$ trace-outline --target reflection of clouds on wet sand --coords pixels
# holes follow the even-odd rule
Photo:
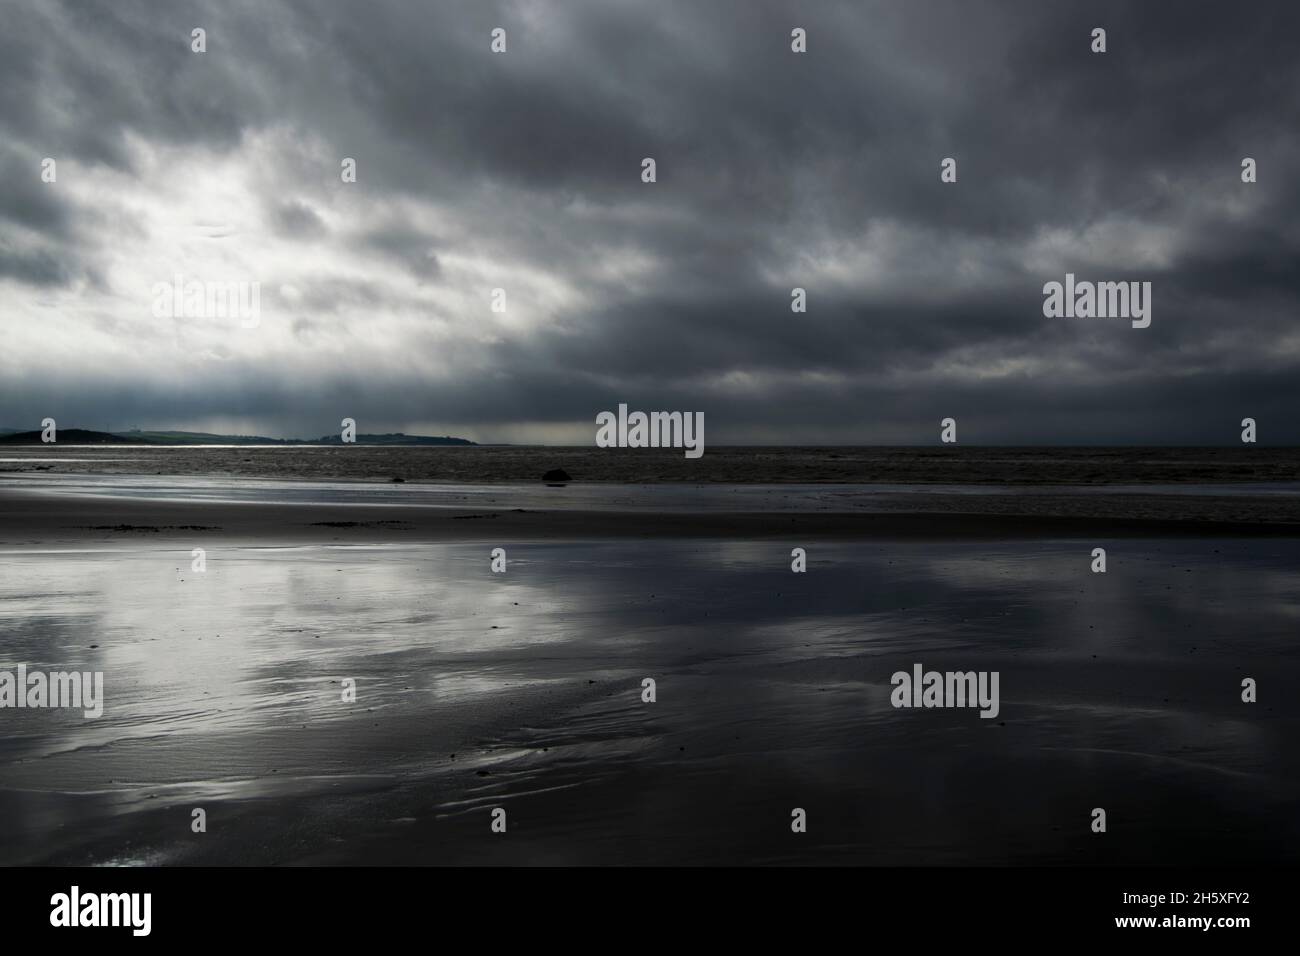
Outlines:
[[[1179,841],[1195,842],[1199,860],[1297,858],[1295,713],[1300,667],[1294,652],[1296,542],[1127,541],[1109,548],[1110,572],[1093,575],[1081,542],[808,544],[809,572],[791,573],[788,542],[663,541],[508,544],[509,572],[492,574],[485,544],[209,549],[205,574],[191,571],[188,549],[0,554],[0,631],[7,662],[105,671],[105,716],[93,722],[58,711],[3,711],[1,806],[19,834],[5,861],[81,861],[152,853],[195,862],[412,862],[432,844],[449,863],[467,854],[474,811],[495,800],[529,816],[502,861],[594,861],[620,847],[626,861],[1008,862],[1190,859]],[[889,705],[889,675],[918,661],[930,668],[1001,671],[1001,716],[991,722],[962,711],[897,712]],[[222,809],[224,840],[179,845],[165,811],[202,799]],[[1096,805],[1115,806],[1128,834],[1101,855],[1079,814]],[[818,825],[797,845],[780,840],[790,806],[812,805]],[[266,819],[304,834],[287,844],[264,840]],[[1239,677],[1261,679],[1261,704],[1240,704]],[[658,702],[641,703],[640,681],[657,679]],[[356,703],[341,701],[345,677],[357,681]],[[413,819],[398,838],[381,823]]]

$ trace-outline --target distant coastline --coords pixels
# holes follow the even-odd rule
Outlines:
[[[58,443],[86,445],[114,445],[118,444],[145,445],[275,445],[296,446],[343,445],[340,435],[329,435],[316,439],[278,439],[259,436],[227,435],[200,432],[174,431],[133,430],[121,432],[109,432],[72,428],[57,431]],[[367,445],[432,446],[473,446],[477,443],[466,439],[448,436],[420,436],[401,433],[357,434],[355,444]],[[41,430],[23,431],[0,429],[0,444],[13,445],[43,445]]]

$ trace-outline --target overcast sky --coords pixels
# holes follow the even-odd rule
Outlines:
[[[708,442],[937,443],[941,417],[955,416],[961,443],[1237,442],[1243,416],[1258,419],[1260,442],[1300,442],[1300,56],[1300,3],[1269,3],[692,0],[165,2],[20,0],[4,4],[0,49],[0,426],[174,427],[318,437],[352,416],[361,430],[460,435],[481,441],[593,443],[596,413],[617,407],[705,412]],[[1043,317],[1043,285],[1070,272],[1082,279],[1151,281],[1153,322]],[[260,322],[154,314],[155,284],[183,281],[260,283]],[[791,52],[792,28],[807,29],[807,54]],[[1258,161],[1258,183],[1241,182],[1242,158]],[[791,313],[794,286],[807,289],[807,314]],[[957,183],[939,181],[943,158],[957,159]],[[1107,53],[1091,53],[1093,27],[1107,29]],[[642,158],[657,160],[657,183],[641,182]],[[342,182],[342,158],[357,160],[357,183]],[[506,29],[506,53],[490,51],[494,27]],[[206,53],[191,52],[193,28],[206,30]],[[506,289],[506,312],[491,311],[492,289]],[[43,158],[56,160],[56,182],[42,182]]]

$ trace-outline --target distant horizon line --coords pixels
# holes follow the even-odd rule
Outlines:
[[[139,441],[151,447],[269,447],[353,444],[375,447],[506,447],[521,448],[596,449],[598,445],[536,442],[531,443],[479,441],[448,435],[437,436],[399,432],[358,433],[356,441],[343,443],[339,437],[328,434],[317,438],[276,438],[264,435],[205,432],[179,429],[133,428],[114,431],[67,426],[58,428],[58,432],[79,432],[116,437],[143,435],[201,436],[233,441]],[[833,449],[917,449],[921,448],[1046,449],[1110,449],[1133,448],[1214,449],[1237,447],[1239,443],[1193,444],[1170,442],[1123,441],[1110,443],[985,443],[965,442],[957,443],[785,442],[765,443],[743,442],[712,442],[710,448]],[[41,435],[41,429],[16,429],[0,426],[0,444],[16,435]],[[1300,448],[1300,444],[1256,442],[1248,444],[1277,449]],[[63,442],[57,441],[42,444],[64,445],[68,447],[98,447],[108,443]],[[364,438],[399,438],[416,439],[412,442],[365,441]],[[647,451],[652,449],[627,449],[634,451]]]

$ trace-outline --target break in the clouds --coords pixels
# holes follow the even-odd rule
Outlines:
[[[1231,442],[1244,416],[1258,419],[1261,441],[1300,441],[1300,252],[1298,8],[1292,3],[790,2],[586,2],[100,2],[24,0],[6,5],[0,43],[0,425],[34,427],[48,414],[67,427],[197,427],[318,436],[353,416],[362,430],[454,433],[484,441],[593,441],[595,414],[619,404],[704,411],[713,442],[933,442],[943,416],[958,417],[962,442]],[[1042,286],[1069,273],[1084,279],[1152,282],[1153,324],[1134,330],[1127,321],[1044,317]],[[259,283],[260,322],[155,315],[153,289],[180,276],[186,281]],[[657,183],[641,182],[642,158],[657,160]],[[957,182],[940,182],[943,158],[957,159]],[[1091,52],[1092,28],[1107,29],[1107,52]],[[807,30],[807,54],[791,52],[793,28]],[[1241,182],[1242,158],[1257,161],[1258,182]],[[792,288],[806,289],[807,313],[791,312]],[[489,48],[495,27],[507,31],[506,53]],[[57,181],[42,182],[43,158],[57,160]],[[206,53],[191,51],[193,28],[206,30]],[[356,183],[339,175],[343,158],[356,159]],[[506,291],[505,312],[491,310],[496,288]]]

